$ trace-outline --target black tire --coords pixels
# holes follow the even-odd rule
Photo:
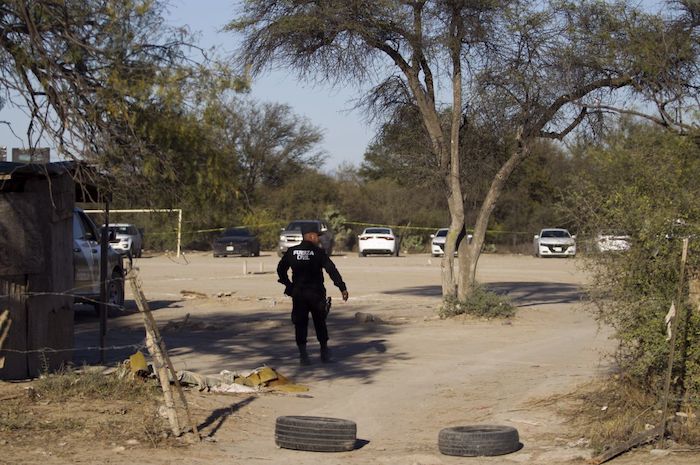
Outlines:
[[[514,452],[521,448],[518,431],[514,427],[494,425],[474,425],[472,426],[461,426],[442,429],[439,433],[438,440],[438,447],[442,454],[454,456],[493,456],[502,455]]]
[[[288,449],[321,452],[340,452],[354,450],[356,442],[356,423],[349,420],[331,418],[307,416],[282,416],[277,418],[275,430],[275,442],[277,446]]]
[[[124,282],[123,274],[119,271],[115,270],[107,284],[107,306],[106,308],[108,316],[114,316],[119,314],[123,311],[125,299]],[[96,313],[99,317],[100,311],[100,303],[97,302],[93,304]],[[99,301],[99,296],[97,298]]]

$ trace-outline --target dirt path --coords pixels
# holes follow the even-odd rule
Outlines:
[[[439,260],[424,255],[397,258],[342,256],[333,257],[349,287],[351,301],[334,305],[329,326],[336,363],[320,364],[315,344],[310,344],[314,365],[299,369],[289,319],[290,301],[282,296],[273,271],[278,257],[214,259],[201,253],[176,262],[163,257],[138,260],[147,296],[152,300],[158,322],[182,319],[188,312],[192,321],[205,325],[205,329],[171,332],[164,334],[176,367],[211,374],[223,369],[244,371],[267,363],[310,389],[307,394],[233,394],[189,393],[190,401],[205,434],[215,441],[183,449],[148,449],[138,445],[116,453],[109,448],[72,447],[69,462],[65,461],[66,454],[36,454],[28,450],[21,463],[204,464],[220,463],[274,464],[419,464],[584,463],[590,452],[575,442],[579,439],[556,413],[556,408],[537,401],[568,392],[606,370],[602,357],[613,345],[582,308],[579,287],[586,279],[573,260],[545,260],[519,256],[484,255],[480,264],[480,281],[513,297],[520,308],[513,321],[436,320],[434,312],[440,301]],[[356,420],[362,447],[350,453],[322,454],[277,449],[274,444],[274,421],[278,415],[321,415]],[[506,424],[517,427],[524,447],[519,452],[498,458],[462,459],[440,455],[436,443],[438,431],[444,427],[478,423]],[[111,319],[110,345],[138,343],[142,335],[137,313]],[[94,345],[97,319],[87,311],[77,316],[76,346]],[[373,313],[392,324],[362,323],[353,318],[356,312]],[[208,299],[182,300],[181,289],[210,294]],[[653,463],[654,457],[643,451],[633,455],[634,463]],[[693,457],[662,458],[663,463],[697,463]],[[129,353],[110,351],[109,360],[121,360]],[[86,351],[77,358],[89,359],[95,355]],[[221,292],[232,292],[231,297],[214,297]],[[244,260],[249,274],[242,274]]]

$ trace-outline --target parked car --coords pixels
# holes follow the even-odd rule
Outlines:
[[[431,252],[433,257],[438,257],[444,255],[444,248],[448,231],[448,228],[441,228],[436,231],[436,233],[430,235],[431,241]],[[468,243],[471,243],[473,237],[472,234],[467,234]],[[458,237],[457,248],[458,248],[461,241]],[[457,254],[457,250],[455,250],[455,257]]]
[[[260,256],[260,243],[256,236],[247,229],[243,228],[230,228],[224,230],[219,237],[215,239],[212,245],[214,258],[219,257],[237,254],[244,256]]]
[[[598,251],[602,253],[609,252],[623,252],[629,250],[631,245],[631,239],[629,235],[622,234],[609,231],[602,231],[596,237],[596,246]]]
[[[122,254],[128,254],[132,257],[136,257],[138,258],[142,256],[143,240],[142,233],[134,225],[118,223],[119,224],[109,224],[110,244],[115,251]]]
[[[568,230],[557,228],[547,228],[541,230],[539,234],[534,236],[534,254],[538,257],[550,256],[565,257],[574,257],[576,254],[576,248],[575,235],[571,235]]]
[[[381,254],[398,255],[398,241],[391,228],[377,227],[367,228],[358,236],[358,242],[359,256],[364,257],[369,254]]]
[[[334,235],[333,231],[329,229],[326,223],[320,220],[296,220],[289,223],[286,227],[282,229],[280,234],[277,253],[280,257],[285,253],[287,249],[299,244],[302,240],[301,225],[305,223],[316,223],[319,230],[323,233],[320,237],[320,246],[326,251],[328,255],[332,255],[334,244]]]
[[[73,216],[74,293],[77,301],[91,304],[99,309],[100,287],[100,266],[101,260],[100,237],[98,233],[98,229],[92,220],[80,209],[75,208]],[[107,298],[108,310],[116,310],[124,306],[124,280],[125,274],[122,256],[108,245],[107,264],[107,276],[109,280],[107,284]]]

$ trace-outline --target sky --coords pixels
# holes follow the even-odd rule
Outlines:
[[[355,88],[334,88],[299,82],[292,72],[279,70],[256,77],[252,84],[251,98],[261,102],[283,103],[289,105],[294,113],[304,117],[323,132],[324,139],[319,147],[328,155],[323,170],[332,171],[340,165],[346,163],[357,165],[362,161],[364,152],[374,133],[374,128],[365,122],[363,113],[352,109],[352,102],[363,90]],[[231,32],[220,32],[224,25],[234,17],[237,2],[233,0],[169,0],[170,8],[165,15],[172,26],[188,26],[191,31],[198,34],[200,44],[204,49],[214,48],[219,56],[231,55],[236,48],[238,37]],[[8,121],[12,123],[15,133],[21,137],[26,132],[27,118],[10,104],[0,110],[0,121]],[[4,124],[0,124],[0,146],[19,147],[26,146],[27,142],[18,140]],[[659,8],[659,1],[640,0],[641,4],[650,9]]]
[[[249,97],[261,102],[283,103],[289,105],[294,113],[305,118],[322,131],[324,138],[320,146],[327,156],[324,171],[332,171],[345,162],[357,165],[362,161],[365,149],[373,135],[373,129],[365,123],[363,115],[357,110],[351,111],[353,98],[357,96],[358,89],[334,89],[327,86],[323,87],[299,82],[294,74],[280,70],[255,77]],[[171,6],[165,16],[173,26],[188,26],[191,32],[197,33],[200,45],[206,49],[213,47],[219,56],[231,55],[235,50],[238,38],[231,32],[220,32],[224,25],[234,17],[236,1],[227,0],[169,0]],[[8,153],[14,147],[26,147],[26,137],[27,117],[19,110],[7,104],[0,111],[0,121],[10,121],[14,131],[23,141],[18,140],[5,124],[0,124],[0,146],[8,146]],[[56,157],[52,149],[52,161]]]
[[[283,103],[289,105],[295,114],[305,117],[312,124],[322,130],[324,139],[320,147],[327,153],[326,169],[331,170],[344,163],[358,164],[362,161],[364,152],[375,131],[364,121],[364,116],[359,110],[352,110],[352,100],[357,97],[358,89],[352,88],[332,88],[328,86],[320,86],[298,81],[294,73],[283,70],[264,73],[253,80],[250,97],[261,102]],[[167,16],[173,25],[187,25],[192,32],[199,33],[200,44],[206,48],[214,47],[219,55],[233,54],[240,38],[232,32],[220,32],[224,25],[235,17],[236,2],[229,0],[170,0],[170,10]]]

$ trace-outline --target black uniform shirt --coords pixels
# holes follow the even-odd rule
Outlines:
[[[309,241],[304,240],[299,245],[289,248],[278,263],[277,271],[279,278],[278,282],[288,286],[305,291],[317,291],[325,294],[324,280],[322,269],[326,270],[333,282],[342,292],[348,290],[340,274],[326,252]],[[287,275],[290,266],[292,270],[292,281]]]

